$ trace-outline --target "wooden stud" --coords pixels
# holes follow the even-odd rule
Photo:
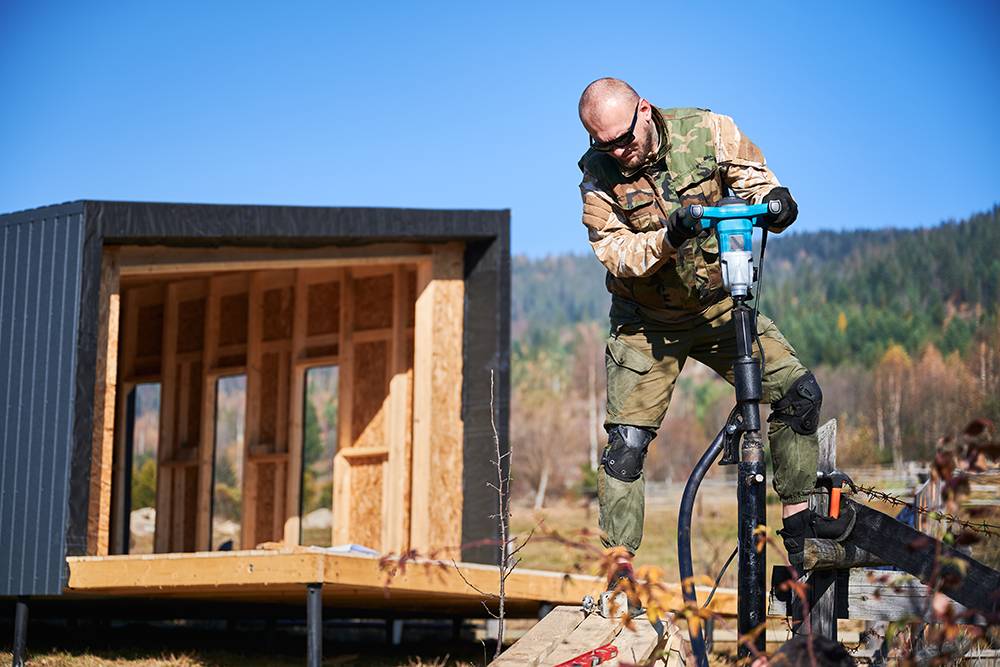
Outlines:
[[[163,465],[172,459],[174,452],[175,401],[176,391],[177,295],[178,283],[167,284],[164,306],[164,322],[161,364],[161,385],[159,435],[157,456],[158,461],[156,497],[156,511],[154,541],[154,551],[158,553],[170,551],[170,525],[173,470],[171,466]]]
[[[94,403],[88,523],[87,553],[93,555],[108,555],[109,537],[111,511],[111,488],[114,441],[114,414],[118,361],[119,319],[120,301],[117,253],[112,249],[106,249],[103,254],[99,301],[95,399]]]
[[[397,266],[394,272],[393,303],[393,317],[389,414],[388,460],[383,484],[385,491],[382,547],[385,552],[405,553],[409,546],[409,532],[410,458],[408,433],[411,429],[411,424],[407,422],[408,406],[411,399],[409,389],[406,323],[406,315],[409,305],[406,301],[406,272],[404,266]]]
[[[244,463],[243,474],[241,548],[251,548],[256,544],[257,470],[250,453],[253,447],[258,444],[260,431],[258,410],[254,408],[259,402],[261,381],[262,295],[262,272],[253,272],[250,279],[248,314],[246,403],[244,438]]]
[[[353,345],[353,273],[351,269],[345,269],[342,275],[341,286],[340,313],[341,313],[339,355],[344,362],[339,368],[338,383],[338,451],[334,458],[332,544],[341,544],[350,541],[351,500],[350,487],[350,465],[344,454],[353,444],[352,422],[354,398]]]
[[[199,449],[198,504],[196,545],[199,550],[212,551],[212,493],[215,445],[216,405],[217,381],[212,372],[215,366],[220,329],[222,324],[219,319],[220,286],[218,277],[209,278],[206,306],[204,342],[202,353],[202,400]]]
[[[304,423],[303,425],[305,368],[298,365],[304,351],[307,324],[308,290],[305,273],[301,270],[296,272],[291,358],[292,362],[290,396],[288,407],[288,458],[283,541],[290,546],[300,544],[301,524],[301,495]]]
[[[190,248],[154,246],[126,246],[121,249],[120,263],[122,276],[147,276],[197,272],[248,271],[312,268],[380,266],[417,261],[426,257],[430,251],[426,244],[381,243],[361,246],[332,246],[310,249]]]

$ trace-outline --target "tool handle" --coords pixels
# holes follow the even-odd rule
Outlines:
[[[830,496],[829,517],[835,519],[839,517],[840,509],[841,491],[841,487],[832,487]]]

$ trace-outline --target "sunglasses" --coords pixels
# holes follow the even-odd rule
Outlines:
[[[621,135],[608,141],[602,142],[597,141],[590,135],[590,147],[595,150],[601,152],[609,152],[616,149],[625,147],[632,143],[635,138],[634,131],[638,117],[638,111],[641,100],[636,105],[631,123],[628,129]]]

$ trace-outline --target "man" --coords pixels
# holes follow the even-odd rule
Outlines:
[[[631,560],[641,543],[644,512],[643,461],[666,411],[677,378],[688,357],[700,360],[732,383],[736,341],[731,316],[732,301],[723,290],[717,240],[708,232],[694,234],[683,222],[683,207],[693,203],[712,205],[730,192],[753,203],[780,201],[782,213],[769,222],[769,231],[781,232],[797,218],[797,204],[768,167],[758,147],[742,135],[731,118],[695,108],[662,109],[653,107],[624,81],[607,77],[590,83],[581,96],[578,115],[590,136],[591,147],[581,159],[583,218],[595,255],[608,270],[606,284],[612,296],[610,313],[611,331],[607,347],[607,443],[598,472],[600,523],[606,547],[624,547],[627,551],[614,578],[631,577]],[[764,400],[771,404],[768,434],[774,468],[773,485],[782,503],[783,530],[779,531],[793,564],[801,564],[805,537],[843,539],[853,526],[854,516],[849,511],[834,523],[808,510],[807,500],[816,483],[818,444],[816,434],[822,395],[814,376],[805,368],[772,321],[760,315],[758,329],[766,360],[762,379]]]

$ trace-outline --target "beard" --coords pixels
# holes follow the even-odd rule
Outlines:
[[[652,157],[656,147],[653,144],[654,139],[653,132],[647,131],[644,138],[640,141],[634,142],[634,146],[620,158],[616,158],[623,170],[628,171],[634,171],[645,165]]]

